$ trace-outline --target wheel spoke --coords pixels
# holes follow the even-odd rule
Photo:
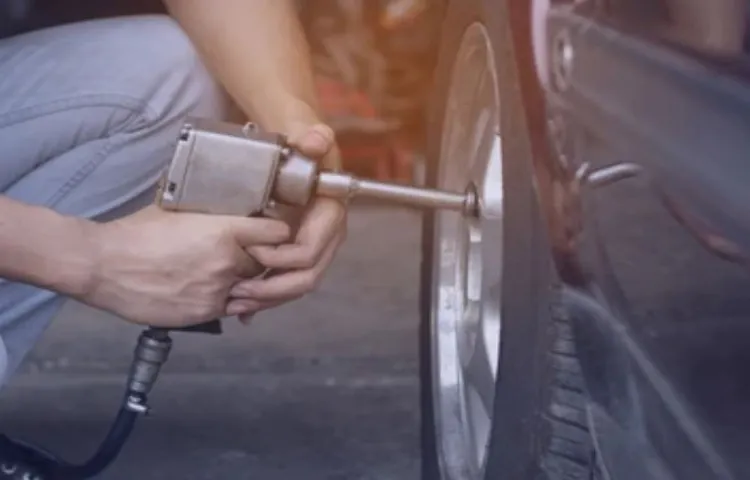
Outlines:
[[[473,351],[468,362],[463,370],[465,384],[473,389],[479,397],[488,417],[491,418],[494,402],[495,384],[495,380],[493,372],[494,368],[491,364],[485,343],[481,337],[479,341],[475,342]]]

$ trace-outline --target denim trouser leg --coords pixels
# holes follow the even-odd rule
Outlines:
[[[0,41],[0,188],[5,195],[27,203],[46,206],[65,214],[96,219],[112,218],[153,199],[154,186],[170,157],[183,118],[189,114],[223,118],[227,107],[225,97],[198,59],[188,39],[169,18],[156,16],[143,16],[86,22],[29,33]],[[8,378],[41,335],[65,299],[52,292],[0,279],[0,386]]]

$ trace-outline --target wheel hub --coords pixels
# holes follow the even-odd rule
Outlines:
[[[492,422],[500,348],[501,326],[501,288],[503,225],[503,193],[502,146],[499,134],[500,109],[493,52],[485,27],[475,23],[466,30],[457,55],[447,100],[438,172],[438,187],[456,190],[469,186],[476,189],[479,206],[477,217],[462,216],[451,212],[437,213],[432,283],[433,293],[432,319],[433,323],[433,378],[438,446],[446,479],[479,479],[484,469]]]

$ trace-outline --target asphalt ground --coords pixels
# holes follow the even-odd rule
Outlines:
[[[173,352],[150,400],[154,414],[141,420],[117,463],[100,478],[112,480],[136,479],[279,479],[413,480],[419,477],[417,345],[417,312],[420,217],[415,213],[364,207],[352,210],[349,237],[319,290],[306,298],[257,316],[249,327],[227,320],[223,337],[183,333],[175,334]],[[106,431],[121,400],[124,379],[139,329],[104,313],[72,302],[67,304],[11,384],[0,394],[0,416],[4,432],[43,445],[72,461],[86,459]]]

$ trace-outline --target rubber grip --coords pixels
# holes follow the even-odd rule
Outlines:
[[[183,332],[202,333],[210,334],[215,335],[219,335],[223,333],[222,323],[220,319],[214,319],[214,320],[204,323],[176,329],[173,329],[173,331]]]

